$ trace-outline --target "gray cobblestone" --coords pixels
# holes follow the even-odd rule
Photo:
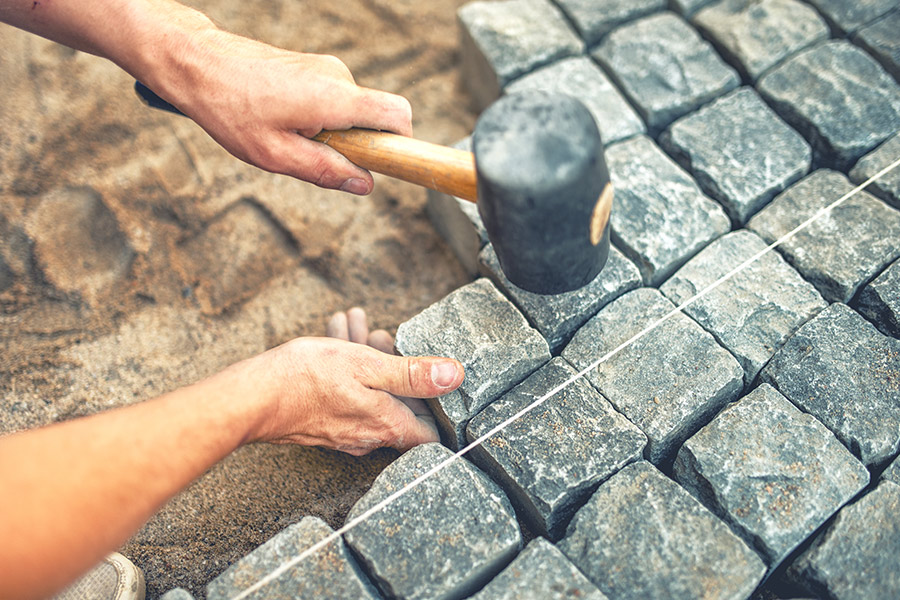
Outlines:
[[[860,192],[819,218],[777,248],[787,261],[818,289],[826,300],[848,302],[857,293],[858,289],[900,255],[900,246],[895,241],[900,238],[900,212],[864,192]],[[817,213],[852,190],[852,186],[842,174],[827,170],[818,170],[781,194],[748,223],[748,227],[769,243],[776,241]]]
[[[559,547],[609,598],[625,600],[652,598],[683,599],[706,598],[747,598],[764,575],[765,568],[757,555],[751,550],[719,520],[686,491],[644,461],[627,466],[604,483],[575,517]]]
[[[888,72],[892,74],[896,81],[900,81],[900,36],[896,35],[900,28],[900,10],[896,10],[859,31],[854,37],[854,41],[873,55]]]
[[[472,452],[475,462],[501,484],[535,533],[554,539],[560,538],[570,518],[599,484],[627,464],[639,459],[647,441],[647,437],[617,411],[585,379],[578,379],[549,398],[539,406],[487,440]],[[501,398],[487,407],[469,423],[467,434],[470,442],[486,434],[493,428],[575,376],[576,372],[564,359],[557,357]]]
[[[886,13],[897,6],[896,0],[859,0],[855,1],[837,0],[807,0],[821,12],[835,29],[842,33],[851,33],[866,24]]]
[[[480,588],[511,561],[521,548],[521,536],[513,510],[502,490],[468,461],[457,459],[406,494],[399,497],[346,533],[344,537],[388,597],[401,599],[464,598]],[[390,465],[376,478],[371,488],[350,511],[347,520],[352,520],[453,455],[450,451],[438,444],[425,444],[408,451]]]
[[[889,466],[885,469],[881,476],[882,479],[887,480],[900,485],[900,458],[896,458],[898,459],[893,460]]]
[[[846,305],[836,303],[827,308],[799,329],[761,372],[761,381],[770,383],[801,409],[819,419],[858,457],[867,465],[882,464],[894,457],[900,449],[900,405],[896,402],[900,389],[900,340],[881,334],[869,323]]]
[[[698,111],[675,122],[661,137],[661,145],[695,176],[705,192],[720,202],[734,222],[742,224],[767,203],[779,192],[808,172],[812,158],[810,148],[800,135],[781,120],[762,100],[752,88],[743,87],[709,104]]]
[[[900,338],[900,260],[893,263],[879,276],[863,288],[858,298],[854,304],[855,308],[885,334]]]
[[[861,184],[900,158],[900,133],[894,135],[873,151],[862,158],[850,172],[850,178],[854,183]],[[892,205],[900,210],[900,167],[896,167],[868,186],[866,190]]]
[[[648,436],[649,444],[645,456],[654,463],[665,462],[676,449],[726,404],[738,397],[742,390],[743,372],[733,356],[716,343],[713,337],[687,316],[678,313],[598,366],[587,375],[588,380],[621,412]],[[673,310],[675,306],[656,289],[642,288],[626,294],[608,305],[579,330],[561,355],[580,371]],[[673,340],[677,340],[677,348],[673,348]]]
[[[758,90],[784,119],[803,134],[813,145],[817,162],[846,171],[863,155],[900,129],[900,87],[877,62],[862,50],[843,40],[832,40],[803,51],[782,63],[760,79]]]
[[[670,3],[672,7],[683,15],[690,16],[703,7],[713,2],[715,0],[671,0]]]
[[[667,0],[604,0],[600,3],[595,0],[555,0],[572,21],[577,31],[589,46],[599,42],[602,37],[620,25],[655,12],[665,9],[667,4]]]

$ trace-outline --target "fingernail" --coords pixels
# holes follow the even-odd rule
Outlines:
[[[370,192],[368,184],[365,180],[357,178],[351,178],[344,181],[339,190],[357,195],[365,195]]]
[[[433,364],[431,370],[431,375],[433,383],[437,386],[443,388],[449,387],[455,383],[457,376],[457,367],[454,362],[438,362]]]

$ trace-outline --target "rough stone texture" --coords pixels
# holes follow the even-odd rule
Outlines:
[[[582,39],[590,46],[600,41],[602,37],[620,25],[666,8],[667,0],[604,0],[600,3],[596,0],[554,0],[571,20]]]
[[[426,481],[394,500],[346,533],[345,538],[387,596],[401,599],[464,598],[482,586],[509,563],[521,548],[521,536],[514,512],[502,490],[466,460],[455,460]],[[451,456],[451,452],[439,444],[425,444],[408,451],[385,469],[348,514],[349,522]]]
[[[608,35],[592,54],[604,66],[645,120],[652,135],[673,121],[712,99],[729,91],[739,85],[739,78],[736,72],[722,61],[709,43],[704,41],[688,23],[674,13],[664,12],[623,26]]]
[[[733,356],[716,343],[712,336],[684,314],[676,313],[661,324],[592,370],[586,377],[612,404],[648,436],[649,442],[645,456],[656,464],[668,459],[681,443],[695,432],[726,404],[736,398],[742,390],[743,371]],[[624,295],[608,305],[579,330],[561,355],[579,370],[584,369],[673,310],[675,306],[654,289],[642,288]]]
[[[455,358],[464,364],[466,375],[463,384],[454,392],[429,401],[445,443],[454,449],[459,449],[468,420],[484,407],[523,379],[550,359],[549,347],[545,339],[530,326],[518,310],[485,278],[458,289],[398,327],[395,345],[398,351],[405,356],[437,355]]]
[[[498,575],[480,592],[470,600],[569,600],[573,598],[587,600],[607,600],[605,596],[552,544],[543,538],[535,538],[508,567]]]
[[[866,24],[876,19],[897,6],[896,0],[807,0],[817,8],[837,31],[845,34],[851,33]]]
[[[617,411],[582,377],[563,388],[534,409],[488,439],[472,451],[475,462],[500,483],[534,532],[552,539],[559,539],[573,514],[600,483],[627,464],[639,459],[647,441],[647,437]],[[472,442],[575,376],[576,372],[564,359],[557,357],[472,419],[467,430],[468,441]]]
[[[900,37],[897,33],[900,29],[900,10],[896,10],[861,30],[854,37],[854,41],[864,48],[878,60],[881,64],[896,80],[900,81]]]
[[[193,595],[192,595],[186,590],[182,588],[176,588],[169,591],[162,595],[159,600],[195,600]]]
[[[900,458],[893,461],[884,471],[881,476],[882,479],[887,480],[900,485]]]
[[[597,124],[604,146],[647,131],[644,123],[599,67],[589,57],[581,56],[559,61],[518,79],[506,87],[504,92],[513,93],[536,90],[568,94],[577,98],[590,110]],[[594,11],[600,15],[603,11]]]
[[[460,66],[461,76],[479,107],[483,109],[500,95],[502,89],[512,80],[535,69],[565,57],[577,55],[584,51],[584,44],[571,28],[560,10],[547,0],[505,0],[497,2],[479,1],[467,3],[457,12],[460,25]]]
[[[891,137],[875,150],[862,158],[850,172],[850,178],[855,183],[860,185],[900,158],[900,132]],[[879,179],[867,186],[866,190],[884,200],[896,208],[900,209],[900,167],[896,167],[888,172]]]
[[[729,219],[720,206],[703,194],[694,180],[647,137],[640,136],[607,148],[606,158],[615,192],[615,199],[611,214],[612,240],[621,251],[638,266],[645,284],[658,285],[692,256],[707,244],[730,229]]]
[[[651,598],[684,599],[747,598],[764,575],[765,568],[757,555],[751,550],[719,520],[687,492],[644,461],[628,466],[604,483],[575,517],[559,547],[580,570],[611,598],[626,600]]]
[[[248,597],[256,599],[286,600],[300,597],[341,599],[348,598],[381,598],[362,572],[340,537],[299,562],[283,574]],[[207,586],[207,600],[229,599],[242,592],[316,543],[330,535],[333,531],[325,522],[316,517],[305,517],[298,523],[291,525],[230,567]]]
[[[675,122],[661,137],[661,145],[696,177],[704,191],[722,204],[734,222],[742,224],[772,199],[775,195],[807,173],[810,167],[812,156],[810,147],[799,134],[782,121],[762,100],[752,88],[744,87],[709,104],[698,111]]]
[[[606,265],[597,277],[588,285],[570,292],[554,295],[543,295],[531,293],[512,284],[504,275],[492,246],[488,244],[479,256],[483,274],[491,279],[499,289],[505,293],[519,309],[533,327],[539,331],[548,342],[552,353],[557,353],[577,329],[601,308],[624,293],[641,286],[641,277],[636,267],[615,248],[611,247]]]
[[[773,568],[869,482],[869,472],[817,419],[799,410],[772,387],[764,384],[734,405],[728,407],[682,446],[678,453],[674,467],[675,478],[711,510],[726,521],[749,544],[759,550]]]
[[[820,215],[808,226],[777,248],[791,265],[816,287],[826,300],[848,302],[864,284],[900,255],[900,246],[895,241],[900,238],[900,212],[864,192],[859,192],[828,212]],[[748,227],[769,243],[773,243],[851,191],[853,187],[841,173],[819,169],[781,194],[748,223]]]
[[[698,10],[714,1],[715,0],[670,0],[670,5],[684,16],[690,16]]]
[[[863,289],[854,304],[855,308],[885,334],[900,338],[900,259],[891,265],[880,275]]]
[[[877,62],[862,50],[843,40],[832,40],[803,51],[776,67],[760,79],[758,90],[784,119],[803,134],[812,143],[817,162],[846,171],[863,155],[900,129],[900,87]]]
[[[809,550],[803,553],[788,570],[789,577],[807,586],[812,593],[838,600],[847,600],[865,598],[900,598],[900,486],[886,480],[854,504],[844,508],[827,530],[820,535]]]
[[[819,419],[857,456],[867,465],[880,465],[891,459],[900,449],[900,405],[897,400],[900,389],[900,340],[883,335],[858,314],[845,305],[836,302],[799,329],[761,372],[761,380],[770,383],[801,409]]]
[[[702,9],[691,21],[706,32],[729,61],[749,80],[754,81],[767,70],[777,64],[790,55],[814,43],[827,38],[829,33],[827,24],[811,6],[797,0],[722,0]]]
[[[744,369],[744,382],[749,385],[772,356],[799,327],[827,305],[815,288],[807,282],[775,252],[769,251],[714,289],[685,308],[685,312],[715,337],[717,341],[733,354]],[[671,277],[660,289],[675,305],[680,305],[766,249],[766,243],[752,232],[741,230],[714,241]]]

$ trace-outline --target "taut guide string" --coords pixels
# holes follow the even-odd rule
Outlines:
[[[900,165],[900,157],[892,163],[829,205],[818,210],[815,214],[786,234],[754,255],[726,274],[649,325],[645,328],[574,375],[496,426],[454,454],[430,469],[408,484],[388,496],[326,537],[311,546],[232,598],[232,600],[242,600],[271,582],[312,554],[338,539],[345,533],[409,492],[487,440],[542,404],[547,400],[658,327],[685,308],[702,298],[745,269],[761,257],[792,238],[815,221],[843,203]]]

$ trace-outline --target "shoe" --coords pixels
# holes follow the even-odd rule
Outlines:
[[[145,600],[145,583],[142,571],[120,553],[113,553],[105,558],[102,562],[77,581],[55,596],[53,600]]]

